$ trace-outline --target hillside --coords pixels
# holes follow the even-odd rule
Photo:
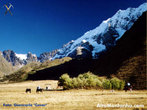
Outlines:
[[[135,88],[140,89],[140,88],[145,89],[147,89],[147,82],[146,77],[147,79],[146,70],[146,55],[147,51],[146,49],[147,45],[146,32],[146,18],[147,12],[145,13],[144,13],[142,17],[136,23],[132,28],[132,29],[127,32],[124,36],[124,38],[130,36],[130,40],[132,40],[133,38],[134,43],[133,41],[134,45],[132,47],[134,50],[134,55],[128,59],[123,62],[121,67],[118,69],[116,73],[118,77],[122,78],[129,82],[132,82],[134,84]],[[129,44],[128,46],[129,48],[131,44],[127,43]]]
[[[0,77],[5,76],[3,75],[8,75],[10,73],[14,71],[14,70],[11,64],[6,61],[1,55],[0,53]]]
[[[47,68],[49,68],[63,64],[66,62],[70,61],[72,59],[68,57],[64,57],[66,58],[58,59],[51,61],[49,60],[42,63],[36,62],[32,62],[24,66],[17,71],[10,75],[5,76],[2,81],[8,80],[11,81],[23,81],[28,79],[28,76],[36,74],[38,71],[41,71]],[[40,78],[42,78],[41,76]]]
[[[106,74],[109,75],[114,74],[121,78],[125,79],[126,81],[131,82],[134,86],[134,87],[138,89],[140,88],[145,89],[146,87],[146,13],[143,13],[143,14],[135,23],[130,30],[125,33],[122,38],[118,41],[116,46],[110,50],[104,55],[102,55],[102,56],[98,62],[95,64],[98,66],[95,66],[95,73],[99,72],[102,75]]]
[[[30,73],[28,72],[32,72],[33,74],[33,71],[37,68],[39,68],[37,67],[41,64],[37,62],[33,62],[31,63],[30,63],[24,66],[15,72],[11,74],[4,77],[3,77],[2,81],[7,81],[5,80],[14,81],[22,81],[26,79],[28,74]]]

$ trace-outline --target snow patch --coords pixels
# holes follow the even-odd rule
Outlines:
[[[87,41],[86,40],[82,40],[82,43],[86,43]]]
[[[17,57],[21,60],[26,60],[27,58],[27,54],[16,54]]]
[[[107,23],[109,23],[107,22],[111,19],[109,18],[106,20],[102,22]]]

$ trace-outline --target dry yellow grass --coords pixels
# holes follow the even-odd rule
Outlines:
[[[138,110],[147,109],[147,91],[134,91],[130,92],[118,91],[111,92],[110,90],[103,90],[105,91],[99,90],[77,90],[57,91],[45,91],[42,93],[36,93],[35,91],[37,86],[39,85],[45,89],[46,85],[51,84],[52,88],[56,88],[57,84],[57,81],[45,80],[47,81],[30,81],[18,83],[6,84],[0,84],[0,110],[99,110],[103,109],[108,110],[116,109],[123,110],[133,110],[131,109]],[[100,108],[96,107],[97,105],[98,104],[110,104],[114,105],[118,104],[122,105],[126,104],[131,105],[144,105],[144,107],[132,108],[105,108]],[[34,106],[30,107],[22,107],[24,106],[16,107],[14,106],[15,102],[17,104],[31,104]],[[32,89],[32,93],[25,93],[25,89],[28,87]],[[46,106],[40,107],[42,106],[37,107],[34,105],[35,103],[40,104],[46,104]],[[12,104],[12,106],[10,107],[3,106],[3,104]]]

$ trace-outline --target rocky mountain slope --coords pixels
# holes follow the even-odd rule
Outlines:
[[[5,50],[4,52],[3,50],[2,56],[9,62],[14,66],[18,65],[22,65],[23,63],[23,61],[18,58],[14,52],[15,51],[9,50]]]
[[[34,62],[44,62],[48,60],[52,60],[52,59],[55,55],[57,52],[57,50],[56,50],[49,52],[45,52],[39,55],[41,56],[37,57],[36,54],[31,54],[33,53],[29,52],[26,54],[18,54],[16,53],[12,50],[6,50],[2,52],[2,56],[9,62],[14,66],[21,67],[27,64]]]
[[[36,55],[29,52],[27,53],[29,54],[17,54],[12,50],[5,50],[4,52],[3,50],[2,56],[9,62],[14,66],[22,67],[23,66],[31,62],[37,62],[38,60]]]
[[[54,50],[50,52],[45,52],[39,55],[41,56],[38,57],[38,61],[43,62],[47,61],[48,60],[52,60],[52,59],[56,54],[58,50]]]
[[[70,59],[72,58],[67,57],[60,59],[56,59],[52,61],[49,60],[42,63],[37,62],[33,62],[26,65],[21,68],[17,71],[16,71],[12,74],[8,75],[4,77],[3,78],[1,81],[7,81],[5,80],[14,81],[22,81],[27,80],[29,75],[37,74],[35,73],[38,71],[39,71],[43,70],[47,68],[49,68],[60,65],[64,64],[64,63],[69,61],[73,59]]]
[[[0,51],[0,77],[5,76],[3,75],[8,75],[8,74],[13,72],[14,70],[14,69],[11,64],[6,61],[2,56],[1,54],[2,54]]]

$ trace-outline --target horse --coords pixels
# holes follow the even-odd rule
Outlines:
[[[25,92],[28,93],[28,92],[31,93],[31,89],[29,88],[27,88]]]
[[[41,88],[38,89],[37,87],[36,92],[36,93],[41,92],[43,92],[43,89]]]

